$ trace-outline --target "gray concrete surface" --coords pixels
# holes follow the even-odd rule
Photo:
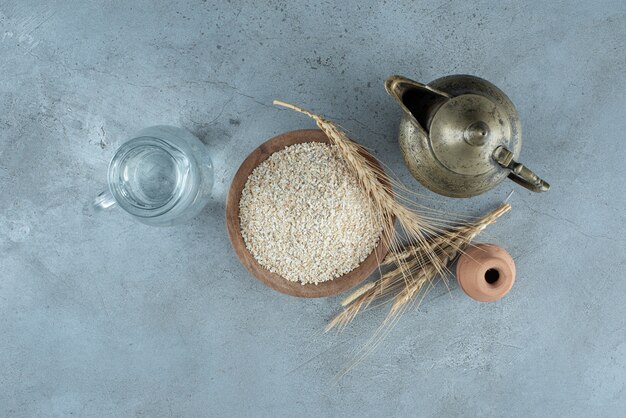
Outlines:
[[[625,159],[626,103],[626,2],[616,1],[386,1],[378,2],[236,1],[57,1],[7,0],[0,5],[0,365],[0,417],[91,416],[437,416],[624,416],[626,405]],[[230,180],[247,153],[263,141],[283,131],[314,126],[307,118],[271,106],[272,98],[288,99],[338,120],[412,188],[434,198],[412,179],[402,164],[395,136],[400,111],[383,90],[383,80],[394,72],[426,82],[449,73],[470,73],[489,79],[504,90],[516,104],[524,125],[523,161],[553,184],[551,192],[539,196],[508,183],[471,201],[436,198],[436,207],[477,215],[499,203],[514,188],[513,211],[481,238],[505,246],[517,261],[518,281],[509,296],[497,303],[478,304],[463,295],[454,282],[436,285],[419,309],[406,314],[374,352],[341,379],[335,379],[380,323],[386,311],[370,310],[339,336],[320,332],[337,309],[340,298],[301,300],[274,293],[248,275],[231,251],[224,225],[224,201]],[[214,155],[217,179],[213,200],[199,218],[184,226],[162,229],[136,224],[118,211],[92,217],[83,207],[104,185],[106,164],[119,144],[142,127],[162,123],[182,126],[202,137]]]

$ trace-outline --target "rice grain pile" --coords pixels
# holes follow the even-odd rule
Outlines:
[[[240,223],[243,239],[249,251],[262,266],[288,280],[304,284],[324,282],[341,276],[353,270],[374,250],[380,238],[382,228],[372,215],[372,203],[334,146],[324,143],[310,142],[290,146],[276,152],[254,169],[243,188],[240,203]]]

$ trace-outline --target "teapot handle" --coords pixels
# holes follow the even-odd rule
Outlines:
[[[532,171],[522,164],[513,160],[513,153],[503,146],[498,146],[492,155],[495,161],[503,167],[511,170],[508,176],[510,179],[522,186],[534,192],[544,192],[549,190],[550,184],[540,178]]]

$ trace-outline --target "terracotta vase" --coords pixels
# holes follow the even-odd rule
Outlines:
[[[493,244],[478,244],[467,249],[460,257],[457,264],[457,279],[462,290],[473,299],[483,302],[489,302],[498,300],[508,293],[514,284],[516,271],[515,264],[510,254],[503,249]]]

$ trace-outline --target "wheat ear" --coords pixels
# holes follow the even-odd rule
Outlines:
[[[390,255],[383,261],[383,265],[394,267],[386,272],[374,283],[368,283],[356,290],[343,301],[344,310],[331,320],[325,329],[343,328],[355,318],[358,313],[379,299],[384,299],[391,302],[391,308],[385,320],[387,324],[406,308],[409,303],[414,300],[426,284],[431,283],[434,278],[440,274],[438,269],[433,265],[430,257],[423,254],[420,245],[410,244],[405,246],[396,254]],[[437,248],[436,255],[440,263],[449,266],[454,260],[471,242],[481,231],[511,209],[510,204],[506,203],[474,222],[455,227],[438,236],[432,237],[433,247]]]
[[[445,265],[440,263],[435,253],[437,249],[428,236],[442,232],[441,228],[430,219],[397,201],[394,197],[392,184],[396,182],[382,180],[387,178],[382,170],[372,163],[368,156],[372,158],[368,150],[350,139],[337,125],[321,116],[291,104],[274,99],[274,104],[285,107],[306,115],[313,119],[317,125],[327,136],[333,145],[337,146],[341,156],[347,163],[372,201],[373,212],[382,229],[382,237],[391,248],[392,255],[399,246],[399,240],[394,227],[389,220],[395,218],[407,237],[418,245],[425,256],[429,257],[435,269],[442,274],[445,270]]]

